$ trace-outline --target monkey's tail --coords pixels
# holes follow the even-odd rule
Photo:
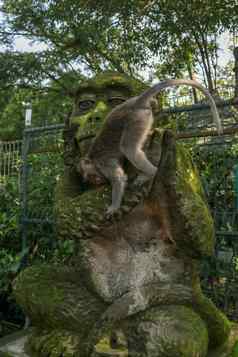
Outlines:
[[[159,83],[149,89],[140,95],[137,100],[141,104],[142,102],[145,106],[146,105],[148,100],[152,97],[159,93],[162,90],[168,87],[174,86],[185,85],[190,86],[196,88],[202,92],[208,99],[210,104],[214,122],[215,122],[217,129],[219,134],[222,134],[223,130],[223,129],[220,117],[217,109],[216,104],[213,98],[208,90],[195,80],[179,79],[169,79],[171,80],[166,80]]]

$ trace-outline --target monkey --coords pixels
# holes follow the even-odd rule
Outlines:
[[[152,109],[155,102],[154,96],[167,87],[182,85],[190,86],[199,89],[209,100],[214,121],[216,125],[218,133],[221,134],[223,130],[220,117],[214,100],[208,90],[204,88],[201,84],[193,80],[179,79],[175,80],[171,79],[160,82],[139,95],[131,98],[122,103],[117,106],[108,114],[100,131],[93,142],[86,157],[81,159],[79,165],[79,170],[85,182],[94,176],[94,183],[97,176],[100,183],[105,177],[110,183],[112,187],[112,197],[111,204],[108,208],[106,214],[111,216],[120,208],[127,181],[127,176],[123,169],[123,158],[129,160],[135,168],[143,174],[138,179],[138,183],[141,184],[151,179],[155,176],[157,169],[147,158],[143,148],[145,142],[151,130],[154,120]]]

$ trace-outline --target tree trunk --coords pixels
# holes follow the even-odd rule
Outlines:
[[[192,70],[192,66],[190,62],[187,62],[187,67],[189,75],[189,77],[191,80],[195,80],[195,75]],[[197,93],[195,88],[192,88],[193,97],[194,101],[194,103],[197,103],[198,101]]]
[[[235,84],[234,97],[237,98],[238,96],[238,47],[235,47],[233,53],[234,53],[235,61],[235,65],[234,69],[235,75]]]

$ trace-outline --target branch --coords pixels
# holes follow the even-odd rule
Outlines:
[[[7,31],[1,31],[0,29],[0,34],[10,36],[28,36],[28,34],[23,32],[11,31],[13,32]]]
[[[62,82],[53,75],[48,72],[49,71],[43,70],[51,80],[56,82],[69,96],[74,96],[75,93],[74,92],[69,90],[70,89],[65,86],[64,85]]]
[[[206,61],[206,57],[204,51],[204,50],[200,41],[198,37],[196,32],[192,31],[193,37],[194,35],[195,43],[196,43],[198,48],[201,55],[202,61],[206,76],[206,78],[208,82],[208,88],[209,86],[209,72]]]
[[[0,87],[0,92],[2,92],[6,91],[10,89],[20,88],[21,89],[28,89],[39,92],[47,92],[45,91],[51,92],[60,93],[60,90],[56,89],[58,88],[46,87],[36,87],[32,85],[22,84],[9,84],[9,85],[2,87]]]

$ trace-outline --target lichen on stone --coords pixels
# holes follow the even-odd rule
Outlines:
[[[183,146],[184,145],[176,144],[177,155],[176,186],[177,192],[180,198],[179,202],[181,209],[181,213],[184,215],[187,226],[187,244],[195,251],[193,252],[199,251],[201,255],[206,256],[214,253],[215,237],[214,225],[212,217],[206,201],[205,195],[199,177],[196,167],[193,165],[191,157],[188,152]]]

